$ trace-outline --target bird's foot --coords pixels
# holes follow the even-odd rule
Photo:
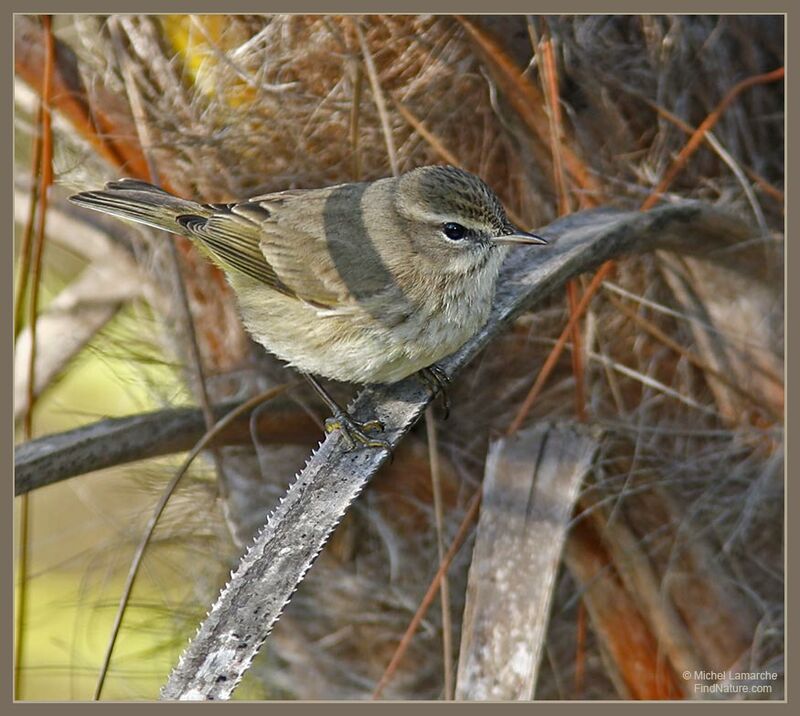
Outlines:
[[[364,422],[359,422],[343,411],[339,411],[332,417],[325,421],[325,431],[329,433],[340,430],[350,450],[355,449],[358,442],[365,447],[369,447],[386,449],[391,457],[392,449],[388,441],[374,439],[367,433],[374,432],[382,432],[386,426],[379,420],[372,420]]]
[[[444,370],[435,364],[419,370],[420,376],[432,393],[433,397],[441,397],[445,420],[449,417],[450,411],[450,404],[447,389],[450,383],[450,379],[444,371]]]
[[[358,443],[366,447],[382,448],[387,450],[391,460],[393,455],[391,446],[388,441],[375,439],[366,433],[371,432],[382,432],[385,427],[381,421],[375,420],[360,422],[351,417],[327,392],[315,377],[304,372],[304,376],[333,413],[333,416],[325,421],[325,432],[330,433],[340,430],[350,450],[355,449]]]

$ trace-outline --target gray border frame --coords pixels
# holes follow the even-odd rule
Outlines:
[[[381,713],[397,714],[430,709],[464,709],[472,713],[493,713],[498,708],[514,709],[516,713],[584,712],[587,707],[600,716],[618,713],[619,708],[661,712],[674,709],[692,713],[732,709],[744,713],[761,713],[762,708],[786,710],[792,690],[791,667],[792,644],[797,642],[797,623],[789,609],[786,626],[786,702],[691,702],[649,703],[627,702],[561,702],[497,703],[393,702],[274,702],[276,708],[298,714],[310,713],[349,714],[355,709],[380,709]],[[691,2],[675,0],[655,8],[624,0],[608,0],[602,4],[579,0],[564,5],[553,0],[538,1],[504,0],[492,3],[491,14],[555,13],[616,14],[664,13],[679,14],[785,14],[785,66],[791,67],[788,37],[798,29],[800,7],[791,12],[789,0],[762,0],[756,4],[735,0],[708,0]],[[0,652],[0,704],[15,711],[25,709],[26,713],[51,712],[56,707],[62,714],[83,713],[86,702],[12,702],[13,610],[13,410],[5,409],[1,417],[2,454],[7,457],[7,498],[4,502],[3,539],[0,602],[3,642]],[[489,14],[486,3],[470,0],[448,3],[419,0],[379,0],[372,2],[341,0],[337,3],[306,0],[299,4],[281,0],[267,4],[242,0],[236,4],[236,12],[351,13],[460,13]],[[0,400],[4,406],[12,406],[13,346],[13,243],[10,237],[3,243],[6,296],[0,314],[4,350],[2,356],[5,377],[0,388]],[[13,69],[0,76],[4,94],[9,100],[2,118],[3,135],[2,154],[5,190],[2,194],[2,209],[7,222],[13,222]],[[13,13],[109,12],[109,3],[89,0],[71,3],[69,9],[52,0],[39,0],[33,8],[13,0],[5,8],[7,68],[13,67]],[[788,466],[797,462],[798,447],[787,432],[785,480],[786,568],[786,596],[796,592],[792,557],[800,550],[800,527],[788,521],[788,506],[793,495],[788,479]],[[786,354],[792,356],[798,332],[789,314],[800,312],[800,288],[787,279],[800,273],[800,258],[787,249],[785,270]],[[793,73],[789,70],[786,82],[787,130],[794,129],[800,115]],[[220,4],[211,0],[178,1],[171,4],[168,12],[195,12],[218,13]],[[798,386],[787,380],[786,427],[791,429],[798,407]],[[786,168],[800,166],[800,153],[788,130],[786,134]],[[100,708],[127,713],[139,712],[142,703],[103,702]],[[210,706],[264,712],[265,703],[230,702]],[[135,12],[164,13],[165,4],[144,0],[137,1]],[[182,707],[171,704],[146,702],[148,711]],[[787,207],[798,193],[786,176]],[[785,228],[788,235],[792,219],[787,211]]]

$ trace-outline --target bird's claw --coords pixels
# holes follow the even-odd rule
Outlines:
[[[431,391],[433,396],[441,398],[445,421],[449,417],[450,411],[450,404],[447,389],[450,383],[450,378],[441,368],[434,364],[420,370],[420,376],[423,381]]]
[[[388,441],[375,439],[367,433],[372,432],[382,432],[386,426],[379,420],[372,420],[364,422],[357,421],[345,413],[340,413],[325,421],[325,432],[330,433],[340,430],[350,450],[355,449],[358,442],[365,447],[381,448],[386,449],[392,456],[392,448]]]

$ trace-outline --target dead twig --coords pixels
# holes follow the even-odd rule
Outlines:
[[[391,170],[394,177],[399,175],[399,166],[392,133],[391,122],[387,108],[384,94],[372,55],[360,24],[360,19],[350,21],[357,35],[375,103],[379,114]]]
[[[445,555],[443,530],[444,526],[444,515],[442,497],[439,452],[434,411],[429,404],[425,413],[425,420],[427,437],[436,531],[438,556],[440,563],[444,560]],[[444,700],[453,700],[453,680],[452,667],[453,663],[452,648],[452,624],[450,608],[449,583],[445,572],[441,582],[440,599],[442,618],[444,689]]]
[[[784,68],[780,67],[773,71],[748,78],[736,84],[704,120],[681,150],[641,208],[645,210],[654,207],[658,200],[667,190],[688,160],[704,140],[706,132],[713,128],[731,103],[745,90],[756,85],[774,82],[783,79],[785,74]]]
[[[550,141],[553,158],[554,178],[558,203],[558,216],[568,215],[572,211],[569,192],[563,165],[562,145],[564,141],[564,133],[555,56],[552,39],[547,32],[539,44],[542,58],[542,77],[550,127]],[[575,320],[571,333],[573,348],[571,355],[575,387],[576,414],[582,422],[586,422],[585,391],[583,357],[581,347],[581,331],[579,323]],[[578,304],[578,292],[575,280],[567,282],[567,297],[570,314],[574,313]],[[585,205],[585,201],[580,202]]]
[[[550,132],[548,120],[543,115],[542,108],[545,104],[541,91],[525,76],[495,39],[490,36],[473,18],[466,16],[455,16],[485,56],[491,69],[506,97],[522,120],[543,145],[548,145]],[[586,166],[566,144],[562,149],[565,168],[576,183],[587,196],[585,200],[595,206],[602,195],[599,183],[588,171]]]
[[[28,319],[30,339],[30,347],[28,356],[27,403],[23,418],[23,432],[26,439],[31,440],[33,432],[33,415],[35,403],[35,371],[37,344],[37,321],[38,317],[48,200],[48,193],[53,180],[52,114],[50,105],[54,60],[54,39],[51,26],[52,18],[45,14],[42,19],[44,50],[44,68],[42,73],[40,125],[41,147],[39,154],[40,164],[38,174],[39,186],[38,218],[35,238],[30,259],[30,294],[28,304]],[[25,626],[28,604],[27,580],[30,555],[30,527],[32,520],[32,508],[28,496],[22,496],[19,506],[19,548],[17,566],[19,586],[16,629],[14,685],[16,696],[20,697],[21,676],[25,653],[26,637]],[[32,207],[30,214],[32,219],[34,211]]]
[[[549,354],[539,372],[535,381],[507,430],[507,435],[511,435],[520,428],[556,364],[567,343],[573,329],[587,308],[593,296],[605,279],[609,277],[614,268],[614,262],[610,259],[601,266],[586,289],[581,299],[571,312],[570,318]]]
[[[131,462],[189,450],[205,431],[203,414],[199,408],[174,408],[128,417],[107,419],[66,432],[47,436],[20,445],[15,448],[15,494],[20,495],[75,476]],[[264,444],[290,444],[311,445],[320,428],[309,415],[289,400],[281,400],[272,405],[270,410],[260,410],[253,426],[249,415],[229,424],[222,433],[215,433],[214,446],[251,445],[254,435]],[[241,404],[235,401],[212,406],[215,422]]]
[[[25,300],[30,272],[31,257],[33,241],[33,231],[37,208],[42,151],[42,136],[41,131],[37,131],[34,138],[33,153],[31,172],[30,200],[28,204],[28,210],[19,254],[15,300],[14,336],[15,342],[23,328]],[[42,124],[43,103],[39,96],[37,104],[35,127],[41,128]]]
[[[628,317],[661,342],[666,345],[702,371],[711,375],[724,384],[731,390],[746,398],[753,405],[766,411],[773,420],[781,421],[782,417],[774,408],[765,401],[744,388],[732,379],[713,367],[670,337],[656,325],[625,305],[611,294],[606,296],[615,308]]]
[[[461,524],[451,544],[430,584],[428,589],[406,630],[390,662],[372,694],[372,700],[378,700],[396,670],[424,616],[430,606],[451,563],[467,536],[469,528],[477,516],[481,501],[481,492],[476,492],[471,499]]]

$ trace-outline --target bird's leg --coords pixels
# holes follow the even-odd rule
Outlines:
[[[440,396],[442,401],[442,405],[444,410],[444,419],[448,418],[450,411],[450,405],[447,390],[450,380],[445,371],[435,364],[419,370],[420,378],[426,383],[427,387],[431,390],[433,397]]]
[[[387,441],[374,439],[367,434],[368,431],[379,432],[383,430],[385,426],[380,420],[374,420],[363,422],[357,421],[332,398],[318,381],[312,375],[305,373],[303,374],[323,401],[333,413],[333,417],[329,418],[325,421],[325,431],[329,433],[340,429],[351,450],[356,447],[356,442],[360,443],[366,447],[384,448],[391,454],[392,450],[391,446]]]

